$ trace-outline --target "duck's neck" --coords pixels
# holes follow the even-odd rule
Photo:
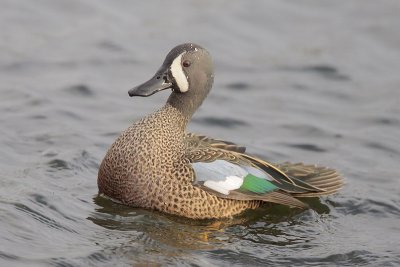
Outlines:
[[[200,105],[202,103],[196,103],[195,99],[193,99],[189,96],[185,94],[179,93],[172,93],[169,98],[167,102],[167,105],[169,105],[173,107],[179,111],[188,121],[190,120],[194,113]]]
[[[168,99],[167,104],[168,104],[175,108],[189,121],[197,109],[199,108],[203,101],[207,96],[211,88],[213,80],[211,76],[211,78],[203,79],[207,82],[200,81],[196,82],[202,87],[201,89],[195,88],[190,88],[186,93],[180,93],[172,92]]]

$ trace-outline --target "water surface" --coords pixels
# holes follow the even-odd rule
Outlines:
[[[306,266],[400,266],[400,188],[399,184],[400,132],[400,75],[400,36],[398,32],[400,6],[397,1],[349,1],[345,2],[311,1],[221,1],[130,2],[78,1],[2,1],[0,12],[0,148],[0,266],[132,266],[140,264],[198,266]],[[192,40],[206,47],[214,57],[216,76],[214,89],[194,117],[189,130],[246,145],[249,152],[274,162],[289,161],[323,164],[337,169],[345,176],[346,186],[340,193],[320,200],[310,199],[311,210],[302,211],[276,206],[266,206],[228,220],[198,222],[150,211],[121,206],[97,197],[97,169],[107,149],[119,133],[134,121],[161,106],[169,95],[166,91],[147,99],[127,97],[127,90],[149,78],[158,68],[167,52],[176,44]]]

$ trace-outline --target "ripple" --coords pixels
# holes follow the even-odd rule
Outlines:
[[[98,168],[100,163],[98,158],[95,158],[92,154],[85,150],[77,151],[76,150],[77,154],[73,155],[66,153],[61,154],[57,151],[49,150],[42,152],[42,157],[46,160],[44,164],[45,164],[48,174],[57,179],[61,177],[67,177],[76,176],[79,172],[79,174],[90,175],[97,175]]]
[[[35,141],[41,143],[48,145],[53,145],[54,143],[53,138],[54,137],[49,134],[39,134],[34,137],[34,139]]]
[[[110,263],[111,257],[110,259],[109,255],[105,254],[104,251],[94,252],[86,256],[72,259],[68,259],[63,257],[50,259],[49,262],[52,266],[61,266],[66,267],[73,266],[77,266],[77,262],[77,259],[81,264],[78,264],[78,266],[115,266],[117,266]],[[119,262],[118,266],[120,266],[122,262]],[[103,264],[107,262],[107,265]],[[84,263],[84,265],[80,265],[83,263]]]
[[[310,266],[311,265],[320,266],[326,264],[330,265],[333,263],[342,266],[348,265],[353,266],[357,266],[361,265],[370,264],[377,258],[374,254],[368,251],[364,250],[355,250],[345,253],[335,254],[329,255],[325,257],[308,257],[294,258],[288,257],[283,260],[290,262],[290,265],[302,266],[306,265]]]
[[[386,201],[370,199],[355,198],[349,199],[344,201],[336,200],[335,205],[338,205],[337,210],[338,211],[345,214],[357,215],[360,214],[373,214],[375,218],[384,217],[389,217],[390,214],[400,216],[400,210],[399,206],[394,203],[390,203],[390,200]]]
[[[227,88],[233,90],[241,91],[243,90],[247,90],[251,87],[250,86],[248,83],[242,82],[234,82],[236,83],[231,83],[226,85]]]
[[[8,260],[18,260],[19,258],[20,257],[10,254],[0,251],[0,258]]]
[[[36,99],[32,99],[26,102],[26,105],[29,106],[35,107],[38,106],[42,106],[50,103],[50,101],[46,99],[42,98],[34,98]]]
[[[65,90],[73,95],[79,96],[90,97],[94,95],[94,91],[88,86],[84,84],[79,84],[77,85],[71,86],[65,89]]]
[[[51,259],[50,262],[52,266],[61,267],[74,267],[77,266],[72,263],[69,263],[67,259],[63,258],[54,258],[56,259]]]
[[[36,193],[32,193],[34,194],[30,194],[31,201],[36,204],[39,204],[39,206],[45,207],[45,208],[53,211],[60,215],[65,219],[69,220],[70,221],[76,222],[77,221],[68,216],[63,212],[51,203],[46,196]],[[76,232],[74,231],[69,231],[72,232]],[[68,228],[64,228],[62,229],[66,229]]]
[[[123,47],[114,42],[110,40],[103,40],[97,44],[98,47],[105,50],[115,52],[122,52],[126,51]]]
[[[332,136],[332,134],[327,133],[327,132],[320,128],[315,126],[304,124],[282,124],[281,127],[287,129],[298,132],[301,135],[307,135],[316,137],[319,136]]]
[[[57,114],[62,115],[60,116],[66,117],[77,120],[81,121],[82,119],[83,121],[83,115],[84,114],[80,113],[79,112],[79,115],[77,111],[67,110],[56,110]],[[81,116],[80,114],[81,114],[83,114]]]
[[[109,132],[101,133],[101,136],[108,137],[115,137],[119,135],[120,133],[121,132],[113,131],[111,132]]]
[[[21,203],[15,203],[14,205],[16,209],[25,213],[37,221],[44,224],[49,227],[52,228],[59,230],[63,230],[71,233],[75,233],[77,232],[73,230],[66,227],[65,227],[53,219],[43,214],[37,210],[29,207],[28,206]]]
[[[71,168],[68,163],[67,161],[60,159],[54,159],[50,161],[46,164],[52,169],[59,170],[71,170]]]
[[[383,125],[399,125],[399,120],[395,118],[381,117],[379,118],[375,118],[371,120],[371,122],[376,124]]]
[[[318,146],[314,144],[285,144],[286,146],[300,149],[309,151],[318,152],[326,152],[327,150]]]
[[[82,150],[78,156],[73,158],[73,164],[75,169],[77,168],[82,169],[93,170],[97,173],[98,167],[99,169],[99,164],[100,164],[97,158],[92,155],[92,154],[85,150]]]
[[[296,83],[294,85],[293,83],[291,87],[297,90],[302,91],[307,91],[311,88],[308,86],[304,84]]]
[[[35,204],[39,204],[40,206],[45,207],[59,214],[65,219],[76,222],[74,221],[77,221],[66,215],[57,208],[57,207],[50,203],[47,197],[43,195],[36,193],[32,193],[34,194],[30,194],[30,196],[32,200]]]
[[[48,116],[44,115],[38,114],[40,115],[34,115],[30,116],[31,119],[38,120],[43,120],[48,118],[46,117]]]
[[[88,258],[90,261],[97,262],[105,262],[110,259],[105,255],[104,254],[99,252],[95,252],[88,256]]]
[[[396,149],[389,147],[386,146],[380,143],[374,141],[370,141],[365,143],[366,146],[375,150],[380,150],[388,153],[395,154],[399,154],[399,153]]]
[[[59,153],[58,151],[51,149],[47,149],[43,151],[41,155],[45,157],[49,157],[49,158],[57,156]]]
[[[230,118],[225,118],[209,117],[205,117],[203,118],[198,118],[191,120],[196,123],[208,125],[212,126],[216,126],[226,128],[233,128],[241,126],[245,126],[249,124],[241,120]]]
[[[348,75],[340,73],[336,67],[330,65],[320,64],[318,65],[303,66],[297,67],[286,67],[282,68],[283,70],[301,72],[308,72],[315,73],[325,78],[333,80],[346,81],[351,79]]]

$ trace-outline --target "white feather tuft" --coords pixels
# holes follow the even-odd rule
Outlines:
[[[182,57],[186,52],[184,52],[174,59],[171,65],[171,73],[175,80],[179,88],[180,92],[182,92],[183,93],[188,91],[189,87],[188,79],[187,78],[182,68],[182,63],[181,65]]]

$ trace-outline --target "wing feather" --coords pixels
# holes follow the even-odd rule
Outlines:
[[[295,198],[302,197],[313,197],[331,194],[337,192],[343,185],[343,181],[341,177],[335,170],[321,166],[311,165],[306,165],[302,163],[289,163],[273,164],[253,156],[244,153],[245,148],[230,142],[210,138],[205,136],[192,134],[187,134],[185,140],[187,148],[185,157],[192,163],[201,162],[207,163],[221,160],[242,166],[247,166],[250,168],[255,168],[266,174],[272,178],[272,183],[280,189],[262,194],[244,191],[239,189],[229,191],[229,194],[222,194],[204,186],[204,178],[201,182],[195,180],[194,184],[200,187],[204,190],[221,198],[241,200],[256,200],[287,205],[293,207],[305,208],[308,205]]]
[[[211,147],[225,150],[229,151],[233,151],[241,153],[244,153],[246,149],[244,146],[241,146],[229,141],[226,141],[218,139],[214,139],[204,135],[199,135],[192,133],[187,133],[185,137],[186,146],[192,149],[194,149],[200,147]]]

